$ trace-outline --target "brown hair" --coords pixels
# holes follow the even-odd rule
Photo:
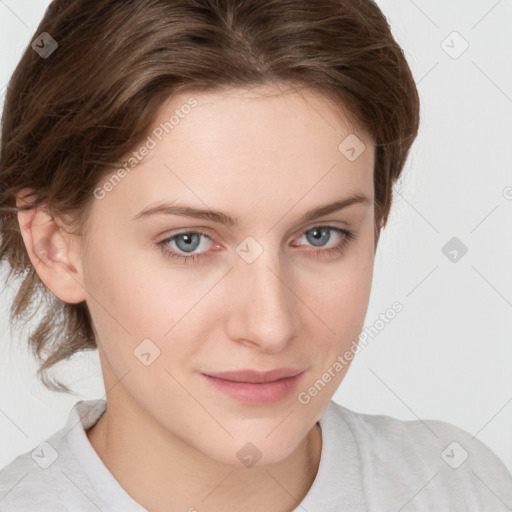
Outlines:
[[[28,256],[17,221],[16,196],[24,187],[34,188],[36,199],[29,208],[43,203],[53,217],[69,216],[78,233],[83,234],[97,184],[142,140],[163,103],[178,92],[215,90],[270,84],[286,84],[315,90],[334,101],[356,127],[371,135],[376,145],[374,177],[376,238],[386,224],[392,201],[392,187],[400,175],[419,127],[419,99],[412,73],[383,13],[372,0],[79,0],[53,0],[33,37],[47,31],[58,42],[58,48],[44,59],[28,45],[8,85],[2,120],[0,163],[0,257],[10,264],[6,284],[15,276],[22,279],[11,308],[10,323],[27,323],[36,311],[44,314],[27,340],[40,365],[38,375],[47,389],[71,392],[65,384],[49,380],[45,370],[78,351],[97,347],[86,302],[71,304],[61,302],[44,286]]]

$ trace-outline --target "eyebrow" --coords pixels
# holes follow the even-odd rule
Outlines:
[[[189,217],[198,219],[202,219],[211,221],[232,227],[238,227],[238,220],[223,212],[217,210],[203,209],[184,204],[164,203],[149,207],[144,209],[131,219],[132,221],[154,215],[163,214]],[[370,205],[370,199],[365,195],[361,193],[357,193],[352,196],[335,201],[322,206],[317,207],[305,213],[300,220],[300,222],[308,222],[319,217],[333,213],[349,207],[356,204]]]

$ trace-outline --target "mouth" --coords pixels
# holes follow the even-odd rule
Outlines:
[[[265,372],[249,369],[225,372],[211,373],[208,374],[202,373],[202,377],[212,386],[225,394],[242,402],[260,405],[279,402],[289,396],[297,387],[299,382],[307,371],[304,369],[281,368]]]
[[[235,382],[258,383],[264,383],[273,382],[281,379],[294,377],[305,371],[305,369],[283,368],[277,368],[269,371],[260,371],[252,369],[246,369],[211,373],[211,372],[205,374],[208,376],[224,380]]]

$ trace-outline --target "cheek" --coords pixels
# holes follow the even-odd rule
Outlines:
[[[110,360],[115,362],[119,372],[132,366],[139,346],[159,355],[159,362],[163,362],[171,358],[179,358],[181,353],[193,350],[192,343],[182,344],[173,342],[173,340],[187,339],[186,333],[192,318],[197,318],[197,310],[193,309],[212,284],[191,281],[192,273],[178,268],[174,270],[161,253],[146,249],[125,249],[130,246],[117,239],[114,243],[101,243],[91,244],[90,255],[84,266],[84,283],[89,295],[87,302],[99,340]],[[98,236],[97,240],[110,240],[110,237]]]
[[[321,303],[318,314],[329,328],[332,335],[330,339],[339,342],[346,341],[348,337],[357,336],[362,328],[366,314],[370,295],[372,277],[367,268],[358,272],[354,270],[337,278],[333,278],[324,292],[321,299]]]
[[[161,336],[165,328],[157,323],[159,319],[166,318],[161,314],[165,310],[171,310],[173,305],[169,303],[169,297],[162,294],[163,283],[155,277],[150,264],[146,264],[140,254],[127,249],[128,245],[117,239],[104,236],[100,232],[91,246],[84,267],[84,285],[89,296],[87,303],[100,340],[123,340],[128,344],[136,344],[138,339],[157,334]]]
[[[176,294],[171,293],[174,284],[170,281],[166,282],[165,275],[154,263],[161,255],[147,249],[133,247],[133,243],[100,231],[91,245],[84,267],[84,284],[90,296],[88,302],[93,310],[98,312],[98,317],[108,317],[111,322],[118,320],[129,331],[134,330],[138,322],[147,321],[148,317],[158,318],[160,312],[172,310],[172,300],[177,300]]]
[[[318,317],[314,324],[328,334],[324,339],[328,346],[340,349],[351,344],[352,340],[356,339],[362,330],[368,307],[372,284],[373,275],[374,253],[370,235],[365,236],[365,240],[359,239],[356,247],[349,249],[339,264],[333,264],[319,274],[316,283],[321,285],[312,293],[311,287],[303,291],[302,296],[311,298],[306,301],[311,307]]]

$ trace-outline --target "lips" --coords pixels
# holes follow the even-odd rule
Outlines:
[[[205,375],[219,379],[232,382],[251,383],[266,383],[278,381],[278,380],[287,378],[294,377],[305,371],[305,369],[287,368],[278,368],[268,371],[261,371],[250,369],[210,373],[205,373]]]
[[[306,370],[302,370],[287,368],[282,368],[264,372],[253,370],[242,370],[226,372],[221,372],[209,375],[202,373],[201,376],[206,383],[211,387],[236,400],[247,404],[258,405],[268,405],[278,403],[290,397],[306,374]]]

